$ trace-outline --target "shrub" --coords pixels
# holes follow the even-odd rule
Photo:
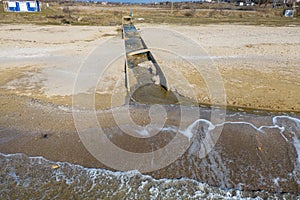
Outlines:
[[[193,17],[195,14],[195,10],[191,10],[184,13],[185,18],[186,17]]]

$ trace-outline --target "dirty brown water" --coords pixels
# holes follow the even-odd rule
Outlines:
[[[167,91],[166,89],[159,85],[149,84],[142,86],[135,90],[133,94],[132,95],[132,100],[135,102],[137,102],[145,104],[165,104],[169,103],[174,104],[179,103],[177,96],[174,92],[170,91]]]
[[[154,137],[144,139],[127,136],[113,121],[112,111],[122,112],[123,107],[96,111],[99,121],[110,140],[121,148],[133,152],[149,152],[163,147],[177,134],[192,135],[192,144],[180,158],[168,166],[159,170],[145,174],[135,171],[120,172],[107,167],[95,160],[83,147],[74,128],[65,122],[72,119],[72,111],[71,107],[51,105],[29,99],[18,105],[18,109],[26,111],[21,117],[19,113],[11,113],[6,115],[6,123],[1,117],[0,160],[1,167],[0,195],[1,199],[58,199],[71,198],[106,199],[110,198],[119,199],[123,198],[132,199],[258,199],[297,199],[300,192],[300,138],[300,119],[299,115],[291,113],[279,115],[275,113],[248,113],[241,111],[227,112],[222,133],[214,149],[204,158],[200,159],[198,155],[203,138],[210,130],[218,128],[218,124],[213,124],[209,121],[211,114],[211,109],[207,107],[200,107],[199,118],[192,123],[192,131],[186,130],[182,133],[175,132],[179,122],[180,105],[173,104],[164,106],[168,117],[163,129]],[[149,104],[130,105],[131,116],[134,120],[142,125],[149,123]],[[51,168],[54,164],[59,165],[57,169]],[[10,99],[8,104],[19,99]],[[46,124],[56,126],[46,128]],[[89,112],[87,111],[77,110],[76,112]]]

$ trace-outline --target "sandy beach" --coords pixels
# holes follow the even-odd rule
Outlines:
[[[110,107],[123,105],[122,98],[112,101],[112,96],[116,93],[123,97],[127,94],[123,83],[124,79],[124,66],[117,61],[107,69],[97,84],[96,90],[74,91],[74,86],[80,70],[82,66],[93,52],[99,48],[107,49],[106,58],[99,58],[99,62],[103,59],[108,59],[114,51],[113,46],[123,45],[119,26],[65,26],[11,25],[1,24],[0,29],[0,117],[1,137],[0,153],[17,153],[21,152],[31,156],[42,156],[53,161],[65,161],[89,167],[106,167],[91,155],[85,148],[76,131],[72,113],[72,97],[84,99],[93,95],[96,101],[91,103],[93,107],[84,109],[96,109],[99,121],[102,127],[107,129],[115,139],[115,143],[123,145],[125,149],[138,150],[139,141],[132,141],[119,135],[111,112]],[[228,25],[212,25],[194,26],[135,24],[143,32],[152,27],[176,31],[197,42],[205,54],[201,55],[208,59],[218,70],[222,78],[226,95],[226,106],[236,109],[269,111],[273,113],[287,113],[298,116],[300,109],[300,51],[300,27],[279,27]],[[286,142],[278,130],[272,130],[274,123],[269,115],[244,119],[233,114],[231,120],[243,120],[251,122],[253,126],[245,124],[241,127],[234,127],[230,124],[225,129],[225,134],[219,139],[220,155],[217,148],[213,153],[214,161],[207,161],[212,165],[216,164],[220,156],[236,156],[238,165],[246,167],[245,159],[262,170],[267,178],[269,173],[282,176],[281,189],[268,180],[264,186],[257,183],[258,175],[253,175],[253,179],[248,179],[247,175],[252,174],[251,170],[246,173],[235,165],[229,164],[242,178],[232,178],[232,182],[222,184],[216,175],[207,181],[210,185],[232,188],[239,188],[238,182],[244,182],[248,184],[244,189],[249,190],[265,190],[275,192],[292,192],[296,193],[300,191],[296,178],[288,176],[296,162],[297,152],[292,146],[292,136],[286,133]],[[192,87],[198,104],[210,105],[211,101],[204,79],[192,70],[181,66],[175,70],[189,82],[188,87]],[[185,165],[187,161],[183,159],[166,169],[151,175],[157,178],[163,178],[166,173],[171,178],[175,178],[187,176],[202,181],[207,180],[196,173],[184,169],[177,171],[172,169],[179,165]],[[149,123],[148,109],[138,108],[132,112],[136,123],[143,125]],[[177,123],[176,110],[168,116],[167,123],[173,125]],[[85,85],[87,89],[94,74],[90,73],[83,74],[86,79]],[[270,127],[264,136],[259,129],[254,129],[253,125],[257,127],[264,126]],[[276,156],[273,156],[273,149],[279,147]],[[166,72],[168,78],[177,75]],[[195,157],[194,165],[201,162]],[[290,185],[285,185],[286,181],[290,181]],[[176,81],[170,82],[176,86]],[[148,150],[153,146],[147,146]],[[211,173],[208,168],[207,174]]]
[[[210,57],[222,76],[227,96],[227,106],[231,106],[278,111],[289,111],[296,112],[300,110],[299,94],[300,89],[299,74],[299,27],[265,27],[230,25],[184,26],[164,26],[160,25],[155,28],[166,28],[177,31],[196,41]],[[71,105],[71,95],[77,72],[84,61],[93,50],[106,40],[119,34],[116,30],[120,27],[89,27],[55,26],[15,25],[1,25],[0,37],[1,45],[0,59],[1,79],[1,94],[16,94],[20,96],[28,96],[52,103]],[[198,76],[194,77],[183,68],[182,74],[186,74],[188,80],[194,84],[198,103],[210,104],[210,100],[206,97],[205,86]],[[115,73],[110,73],[103,82],[107,90],[105,94],[109,94],[109,89],[114,86],[113,80],[119,79],[123,72],[122,66],[118,66]],[[137,24],[139,29],[153,27],[153,25]],[[107,106],[104,100],[100,105]]]

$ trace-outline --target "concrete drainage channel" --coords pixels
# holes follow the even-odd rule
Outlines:
[[[125,69],[125,80],[129,98],[131,103],[154,104],[171,104],[178,103],[178,100],[176,96],[173,92],[169,90],[168,84],[163,72],[159,65],[141,37],[136,28],[133,24],[130,17],[125,17],[127,18],[123,18],[123,37],[125,45],[126,56]]]

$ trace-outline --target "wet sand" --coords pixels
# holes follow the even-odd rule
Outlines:
[[[33,156],[42,156],[53,161],[66,161],[88,167],[105,167],[86,150],[76,131],[71,109],[73,88],[77,73],[84,59],[97,47],[106,40],[118,34],[117,27],[92,27],[13,25],[1,25],[0,34],[0,92],[1,114],[0,118],[1,138],[0,153],[12,153],[21,152]],[[300,27],[262,27],[218,25],[195,27],[167,26],[169,28],[182,32],[198,42],[212,59],[219,70],[224,82],[227,98],[227,106],[250,108],[275,111],[300,112],[300,104],[299,37]],[[300,192],[299,185],[296,184],[297,178],[288,176],[293,171],[296,164],[297,153],[292,143],[292,135],[287,135],[289,142],[284,141],[278,130],[272,131],[266,135],[260,135],[249,127],[233,127],[229,125],[219,140],[219,145],[212,156],[201,161],[193,153],[185,155],[173,165],[152,174],[155,178],[163,178],[167,173],[170,178],[188,177],[217,186],[239,189],[241,182],[248,184],[240,189],[253,190],[259,190],[263,189],[274,192]],[[116,125],[108,109],[102,115],[102,109],[107,109],[112,105],[111,97],[116,81],[124,79],[122,66],[112,66],[104,75],[95,96],[96,101],[95,108],[100,112],[99,117],[101,124],[110,134],[114,135],[115,143],[122,145],[127,149],[138,151],[139,147],[132,149],[133,145],[129,139],[118,136],[121,132],[115,129]],[[198,103],[209,104],[210,100],[207,96],[207,89],[203,80],[192,71],[181,68],[182,72],[195,90]],[[259,175],[254,175],[250,180],[248,176],[256,170],[246,172],[247,165],[244,161],[248,161],[255,167],[263,172],[263,177],[270,177],[261,184],[257,182]],[[267,114],[247,119],[258,127],[262,125],[273,125],[271,117]],[[146,125],[149,121],[149,116],[142,110],[136,109],[133,113],[136,123]],[[224,169],[229,169],[236,173],[226,183],[219,175],[230,173]],[[190,166],[194,169],[201,166],[208,166],[203,173],[182,167],[176,170],[178,166]],[[176,125],[178,120],[176,112],[169,115],[168,124]],[[222,168],[220,158],[232,157],[239,164],[233,165],[231,160],[223,161],[228,168]],[[77,93],[76,97],[86,99],[91,94],[85,93]],[[280,177],[279,186],[271,182],[276,176]],[[274,161],[272,157],[274,148],[281,147],[277,152]],[[125,92],[120,83],[118,91],[122,96]],[[152,26],[142,24],[136,26],[142,29]],[[119,107],[125,102],[118,102]],[[258,147],[263,147],[263,153]],[[213,174],[210,179],[207,174]],[[217,170],[212,166],[219,166]],[[287,180],[290,184],[285,185]]]

